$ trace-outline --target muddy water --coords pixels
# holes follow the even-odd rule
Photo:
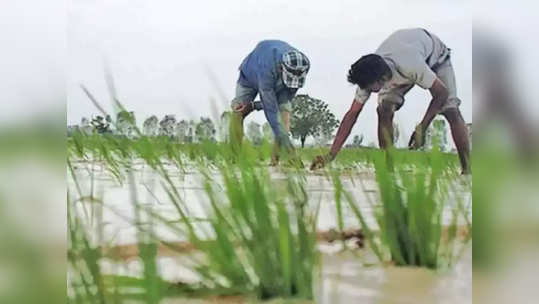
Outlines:
[[[472,303],[472,294],[471,247],[466,251],[461,259],[452,270],[439,273],[420,268],[387,266],[383,267],[378,266],[368,267],[356,256],[349,252],[341,252],[332,254],[324,253],[322,262],[323,268],[317,303],[350,303],[383,304],[388,303],[436,304]]]
[[[316,303],[471,303],[472,284],[471,269],[471,252],[466,253],[455,269],[439,275],[423,269],[373,266],[369,267],[364,266],[375,262],[374,257],[364,253],[359,258],[351,253],[341,251],[337,245],[327,245],[321,244],[322,266],[315,293]],[[154,212],[172,221],[178,220],[178,215],[160,184],[159,178],[150,170],[142,165],[137,166],[134,185],[121,184],[116,181],[99,165],[79,162],[75,163],[77,178],[85,196],[93,190],[93,196],[102,200],[104,208],[99,204],[81,204],[81,212],[95,228],[94,242],[109,246],[114,245],[133,244],[137,241],[134,215],[135,211],[131,202],[132,189],[136,190],[138,202],[150,208]],[[311,202],[321,202],[318,229],[324,231],[337,227],[333,183],[325,177],[320,175],[308,175],[307,180],[307,188]],[[343,187],[352,194],[370,224],[375,225],[372,206],[377,202],[378,192],[373,172],[366,169],[358,173],[342,179]],[[203,207],[207,199],[202,186],[202,177],[194,171],[181,173],[170,167],[170,173],[178,190],[189,207],[190,216],[204,218],[205,214]],[[187,258],[176,255],[159,257],[158,263],[162,278],[171,281],[194,282],[199,279],[186,266],[189,262]],[[135,258],[122,263],[104,260],[102,265],[107,272],[128,275],[140,276],[142,270],[140,262]],[[155,232],[160,239],[172,242],[182,242],[186,239],[164,226],[155,223]],[[169,299],[162,303],[244,303],[242,299],[222,299],[216,302],[203,300]],[[351,211],[345,208],[344,213],[344,227],[357,227],[358,223]],[[285,175],[277,170],[272,170],[272,178],[275,183],[284,182]],[[451,213],[449,207],[443,216],[444,222],[449,223]],[[460,182],[456,181],[454,191],[461,193],[465,187],[460,187]],[[70,180],[68,185],[72,194],[76,195],[74,182]],[[465,201],[469,199],[470,193],[464,192]],[[145,223],[148,219],[141,218],[141,222]],[[220,180],[216,174],[216,181]]]
[[[317,271],[318,274],[314,285],[315,303],[331,304],[350,303],[381,304],[407,303],[412,304],[458,304],[472,303],[472,295],[471,246],[464,252],[463,256],[454,268],[448,271],[436,272],[420,268],[385,266],[374,264],[375,258],[368,253],[343,251],[337,245],[320,245],[322,265]],[[173,257],[162,257],[158,259],[158,266],[164,279],[169,281],[196,282],[199,278],[184,265],[190,263],[187,258],[179,256]],[[105,261],[102,265],[104,269],[121,275],[140,276],[142,271],[140,262],[136,259],[132,259],[122,264]],[[189,304],[193,303],[254,303],[244,298],[227,298],[215,300],[172,298],[162,301],[167,304],[185,303]],[[306,303],[305,301],[287,302],[288,303]],[[282,303],[282,301],[276,300],[270,303]]]

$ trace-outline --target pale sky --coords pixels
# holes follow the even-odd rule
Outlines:
[[[63,2],[52,1],[18,0],[16,1],[0,1],[0,90],[2,97],[0,104],[0,128],[5,125],[27,123],[34,118],[53,113],[56,120],[64,111],[66,96],[65,78],[66,38],[65,32],[66,26],[66,11]]]
[[[205,116],[215,117],[216,112],[212,108],[212,99],[218,108],[218,114],[229,107],[229,102],[234,96],[239,64],[261,39],[278,39],[286,41],[306,54],[310,59],[312,66],[305,86],[297,92],[325,100],[340,121],[353,100],[355,87],[346,82],[346,74],[351,64],[363,55],[374,52],[378,45],[396,29],[411,27],[423,27],[439,36],[452,50],[452,60],[456,73],[458,92],[462,102],[461,110],[466,121],[472,122],[472,1],[368,1],[250,0],[207,1],[123,0],[73,0],[70,5],[68,24],[68,41],[67,120],[69,124],[79,123],[81,117],[99,113],[79,88],[79,83],[87,86],[107,109],[112,110],[104,81],[103,62],[106,57],[112,71],[120,100],[129,109],[135,111],[139,123],[154,113],[161,119],[166,114],[175,114],[177,119]],[[406,97],[406,103],[396,115],[395,120],[401,128],[401,142],[407,141],[415,124],[420,121],[430,101],[429,92],[415,87]],[[376,95],[372,95],[354,127],[351,135],[364,134],[366,143],[376,140]],[[263,123],[266,119],[262,111],[253,113],[248,119]]]

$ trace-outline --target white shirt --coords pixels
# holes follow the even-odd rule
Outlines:
[[[396,31],[385,40],[375,52],[385,60],[392,72],[392,78],[385,83],[380,93],[388,92],[397,87],[416,84],[425,89],[429,89],[433,84],[437,77],[433,69],[437,65],[443,62],[449,55],[449,50],[438,37],[430,33],[423,29],[416,28]],[[355,98],[356,102],[364,103],[370,97],[370,92],[357,87]]]

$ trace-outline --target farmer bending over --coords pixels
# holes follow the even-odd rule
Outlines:
[[[469,153],[469,142],[466,126],[459,109],[460,101],[457,95],[455,77],[450,58],[450,49],[435,35],[423,29],[418,28],[399,30],[390,35],[373,54],[366,55],[362,57],[352,65],[348,73],[348,82],[358,85],[353,103],[343,119],[333,142],[329,155],[315,157],[311,169],[319,168],[334,159],[349,135],[365,103],[372,92],[378,92],[378,139],[380,148],[389,148],[393,143],[393,114],[403,106],[405,94],[416,84],[422,88],[430,91],[432,99],[423,118],[413,133],[408,144],[410,149],[416,149],[424,145],[426,131],[432,120],[439,114],[443,115],[449,123],[453,139],[458,152],[463,174],[470,173]]]
[[[311,63],[304,54],[285,42],[277,40],[264,40],[257,44],[254,50],[244,59],[239,68],[240,73],[236,89],[236,96],[232,101],[233,118],[231,125],[231,138],[234,145],[239,146],[243,138],[243,120],[254,110],[263,110],[275,137],[275,148],[272,163],[276,163],[278,159],[277,153],[279,147],[293,152],[293,147],[289,139],[291,102],[298,89],[303,86]],[[258,93],[262,101],[254,101]]]

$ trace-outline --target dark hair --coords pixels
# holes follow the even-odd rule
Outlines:
[[[363,56],[353,64],[352,64],[347,77],[349,83],[356,84],[362,89],[366,89],[369,85],[374,83],[379,80],[386,75],[391,76],[392,72],[387,64],[381,56],[374,54],[370,54]]]

